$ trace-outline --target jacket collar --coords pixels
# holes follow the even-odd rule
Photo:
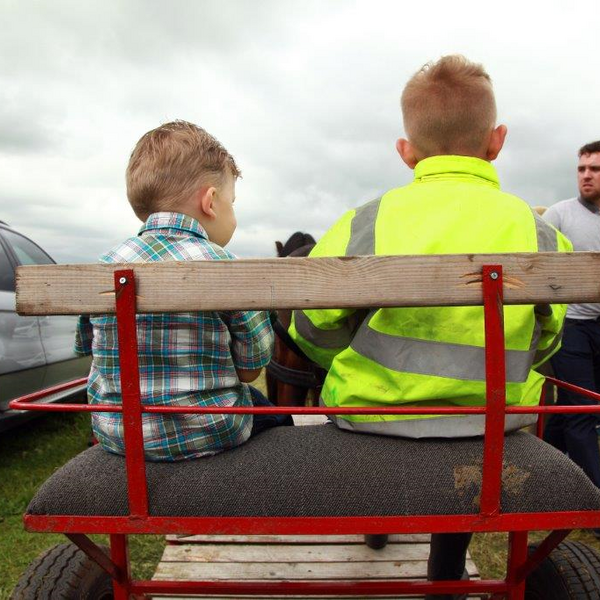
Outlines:
[[[454,155],[441,155],[429,157],[420,161],[416,166],[414,170],[415,181],[424,181],[431,178],[450,176],[464,176],[473,177],[484,180],[499,188],[499,179],[496,170],[492,164],[484,160],[474,157]]]

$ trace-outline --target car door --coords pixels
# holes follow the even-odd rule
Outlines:
[[[40,337],[47,364],[42,387],[49,387],[59,383],[86,376],[89,371],[90,359],[86,357],[82,358],[76,356],[73,350],[74,346],[77,317],[69,316],[49,316],[38,318]],[[19,265],[48,264],[54,263],[50,256],[29,239],[13,231],[5,231],[4,236]]]
[[[43,349],[37,317],[24,317],[17,315],[15,305],[15,292],[14,261],[2,239],[3,229],[0,233],[0,415],[7,410],[9,400],[16,397],[37,391],[42,387],[45,373],[45,355]]]

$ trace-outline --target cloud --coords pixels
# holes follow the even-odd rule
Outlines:
[[[52,144],[52,135],[44,125],[31,119],[30,114],[25,111],[19,111],[6,107],[0,107],[0,153],[9,154],[39,152],[49,148]]]
[[[230,248],[241,256],[274,255],[274,240],[283,240],[298,229],[321,235],[343,212],[411,180],[412,175],[396,154],[394,142],[403,133],[398,100],[404,83],[425,61],[457,51],[484,63],[494,80],[501,120],[510,126],[506,147],[496,163],[504,189],[525,198],[531,205],[547,204],[576,194],[574,169],[577,147],[600,136],[600,116],[596,107],[600,84],[590,69],[598,50],[594,36],[581,36],[581,13],[592,23],[600,17],[597,2],[583,1],[574,9],[558,4],[545,5],[543,13],[532,3],[504,2],[490,19],[481,19],[480,4],[474,0],[457,5],[431,1],[417,6],[380,0],[350,2],[241,1],[138,0],[93,2],[0,0],[0,17],[5,25],[0,41],[0,218],[14,225],[63,261],[91,260],[138,229],[139,223],[127,204],[123,173],[133,145],[144,132],[176,117],[199,123],[218,138],[237,159],[245,176],[238,184],[238,228]]]

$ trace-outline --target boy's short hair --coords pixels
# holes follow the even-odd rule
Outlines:
[[[600,152],[600,141],[597,141],[586,144],[579,149],[578,156],[580,157],[583,155],[598,153]]]
[[[228,170],[236,179],[242,175],[234,159],[215,138],[197,125],[181,120],[177,120],[163,125],[146,133],[137,143],[131,155],[126,173],[127,196],[136,215],[143,221],[153,212],[174,210],[203,185],[221,185]]]
[[[446,154],[460,154],[475,155],[481,151],[487,135],[495,125],[496,117],[496,105],[491,80],[482,65],[471,62],[461,55],[443,56],[439,61],[426,63],[407,83],[402,93],[401,102],[405,131],[409,140],[419,151],[427,156]]]

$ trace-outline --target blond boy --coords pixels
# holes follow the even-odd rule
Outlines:
[[[228,260],[236,257],[224,248],[235,231],[235,181],[241,175],[234,159],[217,140],[198,126],[184,121],[175,121],[161,126],[145,134],[133,150],[126,173],[128,199],[135,213],[144,223],[138,235],[128,239],[100,258],[103,263],[127,263],[184,260]],[[187,406],[217,405],[221,407],[263,405],[268,403],[261,393],[246,384],[255,380],[272,355],[273,335],[268,315],[263,312],[239,311],[138,315],[137,322],[142,403]],[[146,459],[170,461],[211,455],[243,443],[253,434],[271,423],[248,415],[167,415],[145,414],[142,418]],[[115,316],[81,318],[76,347],[79,353],[92,353],[93,358],[88,387],[88,397],[91,404],[121,404]],[[93,413],[92,424],[95,435],[104,450],[124,454],[122,417],[117,413]]]
[[[498,176],[491,163],[503,148],[507,127],[496,124],[496,107],[491,81],[483,67],[460,56],[445,56],[437,62],[424,65],[406,84],[401,101],[406,136],[395,145],[403,162],[416,173],[412,184],[386,192],[379,198],[347,213],[333,225],[312,251],[311,256],[534,252],[540,250],[570,250],[570,243],[536,214],[523,200],[500,191]],[[483,311],[481,307],[449,307],[441,308],[392,308],[373,310],[357,325],[357,315],[349,310],[296,310],[290,333],[306,354],[329,371],[321,395],[321,403],[330,407],[383,406],[392,404],[479,405],[485,403],[485,370],[483,340]],[[544,378],[534,369],[557,350],[565,306],[509,306],[505,308],[506,324],[508,402],[519,407],[537,403]],[[407,437],[460,437],[482,435],[485,426],[482,416],[440,417],[341,415],[333,420],[341,429]],[[462,575],[469,535],[433,536],[429,576],[433,579],[457,579]],[[519,428],[535,419],[527,415],[507,415],[507,430]]]

